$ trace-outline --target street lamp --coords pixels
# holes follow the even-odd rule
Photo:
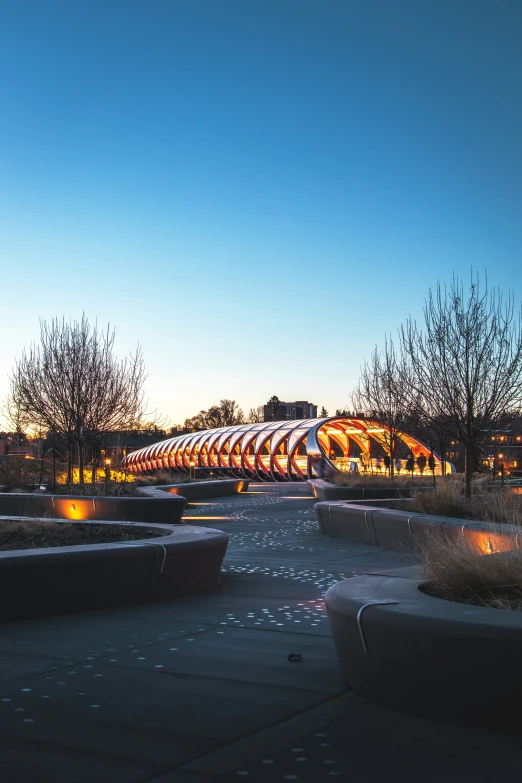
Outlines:
[[[193,461],[190,461],[190,477],[195,479],[195,464],[197,464]]]
[[[111,459],[107,457],[104,461],[105,465],[105,480],[106,496],[108,493],[109,482],[110,476],[110,471]]]

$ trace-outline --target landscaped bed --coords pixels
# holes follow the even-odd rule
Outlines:
[[[519,664],[522,653],[522,616],[520,612],[443,600],[426,594],[423,580],[413,569],[410,577],[404,570],[399,576],[374,574],[344,580],[331,587],[324,598],[344,680],[351,688],[367,697],[396,709],[440,721],[461,722],[495,730],[522,731],[522,718],[519,707],[522,684],[522,672]]]
[[[422,573],[425,580],[419,588],[428,595],[455,602],[507,610],[522,611],[522,550],[518,549],[481,554],[472,546],[464,536],[448,539],[442,531],[432,531],[419,546],[422,558]]]
[[[60,522],[40,520],[6,520],[0,522],[0,551],[7,551],[38,548],[72,546],[87,544],[102,544],[158,537],[164,535],[160,530],[122,523],[116,524],[78,523]]]
[[[423,492],[413,491],[410,500],[393,501],[389,507],[426,515],[433,515],[492,523],[522,525],[522,496],[508,487],[490,483],[487,479],[478,479],[473,482],[471,497],[466,497],[463,491],[463,481],[460,475],[438,481],[436,487]]]
[[[343,580],[328,591],[325,599],[344,679],[354,689],[371,698],[398,709],[439,720],[461,721],[489,728],[522,731],[518,707],[522,685],[519,662],[522,651],[522,561],[520,515],[521,498],[505,488],[480,485],[480,493],[467,500],[456,483],[442,483],[440,491],[418,495],[419,505],[407,500],[403,509],[393,510],[362,503],[320,503],[315,505],[323,532],[375,544],[411,551],[419,557],[420,565],[395,577],[393,573]],[[468,521],[472,513],[482,521]]]
[[[219,582],[222,562],[227,548],[228,537],[219,530],[183,524],[143,523],[126,524],[73,522],[51,519],[47,521],[20,520],[20,524],[25,530],[26,541],[6,538],[4,548],[0,550],[0,592],[10,598],[0,604],[0,621],[15,620],[83,611],[125,604],[169,599],[209,589]],[[40,538],[30,539],[34,532],[26,533],[31,523],[40,529]],[[8,534],[20,535],[14,527]]]

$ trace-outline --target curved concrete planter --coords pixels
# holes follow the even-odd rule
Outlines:
[[[183,497],[169,497],[164,494],[154,498],[134,497],[90,497],[70,495],[55,495],[16,493],[0,493],[0,516],[57,518],[80,521],[128,521],[176,524],[180,524],[186,502]]]
[[[248,491],[249,481],[245,479],[225,479],[223,480],[214,480],[166,485],[160,485],[152,487],[143,487],[139,488],[140,493],[152,498],[164,498],[166,493],[177,496],[181,496],[188,501],[194,501],[237,494]]]
[[[362,504],[342,502],[319,502],[314,507],[321,531],[326,535],[345,538],[364,543],[412,552],[416,551],[423,537],[431,530],[438,530],[449,536],[464,536],[476,550],[485,553],[496,551],[510,550],[519,545],[522,531],[519,527],[431,515],[426,515]]]
[[[32,549],[0,552],[0,592],[4,599],[0,603],[0,620],[9,620],[77,612],[123,604],[144,602],[172,598],[209,589],[219,581],[222,562],[227,548],[228,537],[220,530],[184,525],[169,526],[148,524],[143,526],[144,539],[126,542]],[[159,529],[166,534],[156,538],[146,539],[151,528]]]
[[[522,729],[520,698],[522,691],[522,613],[473,606],[437,599],[422,593],[418,588],[421,580],[415,578],[383,577],[373,575],[341,581],[327,591],[325,600],[343,676],[348,685],[363,695],[394,708],[436,720],[467,723],[494,729]]]
[[[411,487],[392,487],[364,486],[345,487],[338,486],[330,482],[317,479],[319,480],[308,480],[307,485],[311,493],[320,501],[354,500],[369,499],[378,499],[407,498],[411,497]],[[415,491],[426,489],[425,487],[415,487]]]

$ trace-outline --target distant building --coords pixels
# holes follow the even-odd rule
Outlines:
[[[8,456],[20,456],[24,457],[29,456],[33,456],[34,447],[28,441],[26,434],[22,432],[0,432],[0,454]]]
[[[264,422],[286,420],[313,419],[317,418],[317,405],[304,401],[284,402],[273,396],[264,407]]]
[[[482,471],[489,470],[494,477],[504,474],[511,478],[522,478],[522,419],[517,419],[506,429],[494,429],[489,434],[485,435],[477,456],[477,464],[473,467]],[[458,472],[464,472],[465,466],[465,455],[462,443],[453,440],[448,445],[446,455],[447,459],[452,462]]]
[[[487,438],[483,452],[483,463],[485,467],[489,467],[493,475],[497,476],[504,473],[509,477],[518,478],[522,477],[522,422],[518,421],[510,429],[496,430]]]

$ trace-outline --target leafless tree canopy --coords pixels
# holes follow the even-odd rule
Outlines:
[[[494,427],[507,411],[518,411],[522,403],[522,310],[516,311],[512,294],[505,300],[498,290],[489,290],[486,281],[482,292],[478,276],[472,280],[467,294],[456,276],[448,289],[439,284],[434,295],[430,290],[424,309],[424,323],[421,328],[410,318],[401,330],[401,348],[411,370],[409,384],[406,388],[411,404],[425,421],[440,426],[444,421],[449,434],[457,436],[464,446],[466,457],[466,494],[470,495],[474,452],[483,437]]]
[[[32,345],[16,364],[10,380],[10,400],[12,406],[18,406],[26,422],[36,429],[40,428],[55,432],[65,437],[70,445],[77,444],[80,458],[80,481],[83,482],[83,443],[97,433],[130,428],[143,417],[145,410],[143,391],[145,376],[143,359],[140,347],[128,358],[119,361],[113,355],[115,332],[109,328],[101,333],[96,325],[92,328],[84,314],[80,322],[69,323],[54,318],[50,323],[42,321],[40,325],[40,343]]]
[[[408,367],[397,354],[391,338],[385,337],[385,347],[380,353],[376,347],[369,361],[362,366],[359,385],[352,395],[352,404],[358,415],[372,419],[383,425],[382,439],[391,457],[390,476],[394,475],[394,463],[393,456],[398,437],[404,432],[404,426],[409,414],[404,391],[408,383]]]
[[[222,399],[218,405],[211,406],[208,410],[202,410],[195,416],[185,420],[184,427],[187,429],[201,430],[218,428],[245,423],[244,415],[242,410],[238,405],[235,400]]]
[[[263,405],[250,409],[247,418],[247,423],[260,423],[264,421],[264,407]]]

